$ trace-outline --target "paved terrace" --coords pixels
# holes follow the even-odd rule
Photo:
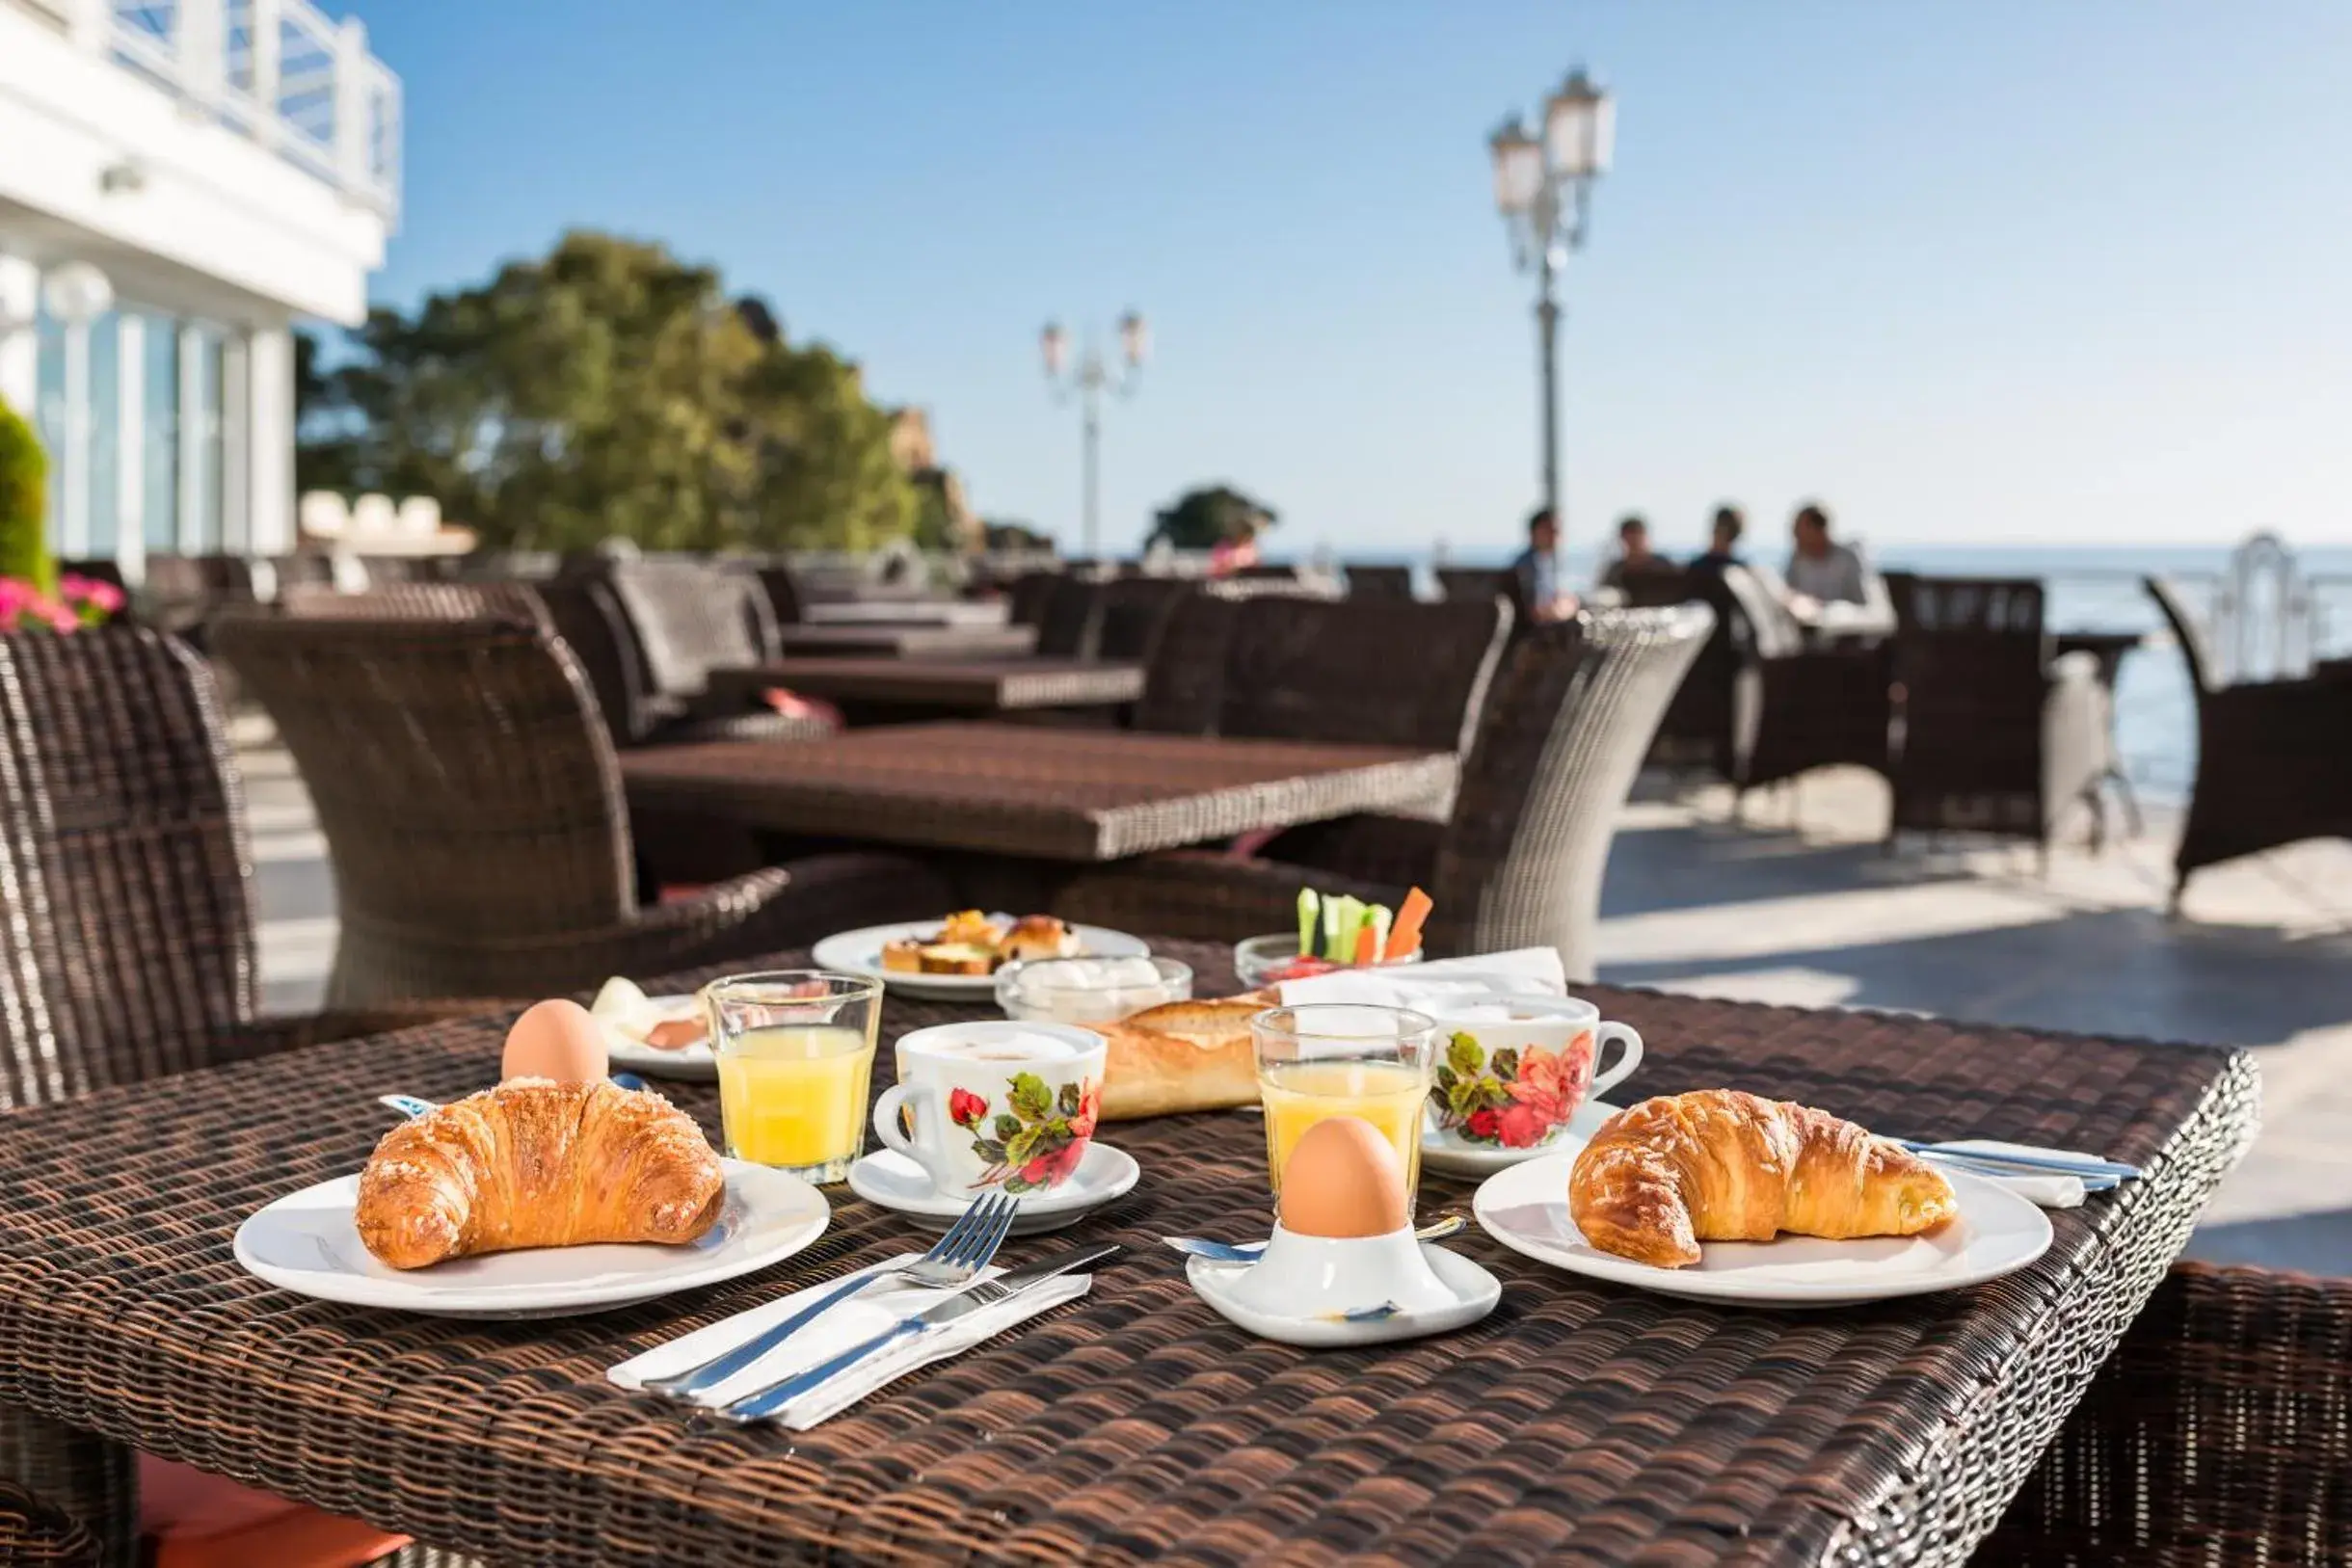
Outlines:
[[[2222,1190],[2190,1250],[2195,1257],[2352,1274],[2352,844],[2312,844],[2204,872],[2191,887],[2185,921],[2165,917],[2171,826],[2159,816],[2140,837],[2094,856],[2078,845],[2056,850],[2045,876],[2032,850],[1956,838],[1884,853],[1885,788],[1872,776],[1824,772],[1751,801],[1745,824],[1732,822],[1729,792],[1711,787],[1681,795],[1654,778],[1627,809],[1609,867],[1600,938],[1604,979],[1696,994],[1799,1005],[1875,1007],[2061,1029],[2234,1043],[2257,1049],[2265,1076],[2265,1127],[2258,1146]],[[286,754],[256,743],[244,751],[263,913],[262,968],[267,1004],[276,1011],[316,1005],[334,948],[334,896],[323,844]]]

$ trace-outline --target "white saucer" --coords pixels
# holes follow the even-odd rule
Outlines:
[[[1421,1252],[1437,1277],[1458,1299],[1455,1305],[1430,1310],[1397,1312],[1387,1316],[1353,1320],[1324,1316],[1275,1316],[1259,1312],[1235,1301],[1226,1285],[1252,1265],[1193,1258],[1188,1261],[1187,1277],[1196,1293],[1223,1317],[1253,1334],[1281,1342],[1316,1349],[1357,1346],[1433,1335],[1468,1325],[1488,1316],[1500,1299],[1502,1284],[1478,1262],[1432,1243],[1424,1242]]]
[[[1542,1142],[1524,1148],[1513,1149],[1473,1143],[1434,1128],[1425,1115],[1421,1144],[1422,1167],[1455,1175],[1483,1177],[1560,1151],[1564,1139],[1573,1138],[1577,1146],[1589,1140],[1604,1122],[1621,1107],[1602,1100],[1588,1100],[1572,1114],[1568,1122]]]
[[[880,952],[889,942],[928,937],[940,930],[940,919],[873,926],[834,934],[815,943],[810,956],[816,968],[881,980],[889,990],[915,997],[994,1003],[995,976],[912,973],[884,970]],[[1100,926],[1073,925],[1069,928],[1084,957],[1150,956],[1149,944],[1137,937]]]
[[[2050,1246],[2052,1230],[2042,1209],[1995,1183],[1954,1170],[1943,1171],[1959,1202],[1959,1214],[1932,1234],[1840,1240],[1786,1236],[1768,1243],[1706,1242],[1698,1263],[1668,1269],[1601,1251],[1585,1240],[1568,1209],[1568,1178],[1587,1136],[1564,1131],[1551,1156],[1504,1170],[1482,1184],[1474,1198],[1473,1215],[1494,1238],[1524,1255],[1568,1271],[1680,1297],[1779,1308],[1827,1307],[1931,1292],[1982,1283],[2031,1263]]]
[[[713,1230],[692,1245],[609,1244],[532,1249],[462,1259],[415,1270],[394,1270],[368,1253],[353,1224],[359,1177],[334,1178],[279,1199],[248,1218],[235,1234],[233,1255],[248,1271],[281,1289],[321,1299],[436,1316],[487,1318],[557,1316],[602,1311],[740,1276],[787,1259],[814,1242],[829,1224],[829,1204],[815,1187],[787,1172],[723,1158],[727,1197]]]
[[[1056,1230],[1074,1224],[1090,1211],[1129,1192],[1138,1182],[1141,1169],[1131,1156],[1097,1139],[1090,1142],[1069,1181],[1055,1192],[1020,1194],[1010,1235],[1024,1236]],[[850,1187],[860,1198],[909,1216],[927,1229],[944,1230],[964,1213],[972,1199],[940,1194],[927,1172],[910,1157],[885,1148],[869,1153],[853,1163],[846,1178]]]
[[[674,1050],[658,1049],[628,1037],[605,1020],[600,1020],[611,1067],[630,1071],[646,1076],[686,1080],[715,1081],[718,1075],[716,1060],[707,1037],[691,1045]],[[696,999],[689,994],[650,997],[648,1001],[667,1014],[684,1008]]]

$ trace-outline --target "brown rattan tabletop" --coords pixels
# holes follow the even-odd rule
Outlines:
[[[1248,1114],[1216,1113],[1108,1127],[1145,1173],[1136,1193],[1063,1236],[1012,1242],[1009,1262],[1082,1238],[1118,1238],[1132,1254],[1098,1272],[1091,1295],[896,1384],[808,1433],[697,1425],[656,1397],[609,1386],[604,1369],[697,1325],[922,1241],[905,1221],[833,1188],[834,1225],[809,1252],[758,1277],[605,1315],[519,1323],[420,1318],[292,1297],[243,1273],[230,1254],[236,1225],[270,1199],[359,1166],[385,1127],[384,1090],[452,1098],[493,1076],[503,1019],[451,1023],[154,1082],[0,1118],[0,1397],[90,1431],[503,1563],[839,1561],[1569,1563],[1958,1563],[1991,1525],[2186,1238],[2193,1218],[2254,1127],[2254,1070],[2244,1053],[1593,989],[1594,999],[1644,1031],[1644,1092],[1731,1083],[1827,1105],[1892,1132],[1994,1135],[2099,1150],[2148,1165],[2149,1178],[2053,1216],[2055,1245],[2036,1265],[1980,1288],[1866,1307],[1776,1314],[1686,1302],[1543,1269],[1471,1231],[1454,1243],[1504,1279],[1498,1311],[1455,1335],[1363,1350],[1307,1352],[1253,1339],[1195,1299],[1161,1235],[1243,1236],[1266,1225],[1263,1125]],[[1231,980],[1219,949],[1167,942],[1213,992]],[[892,999],[886,1033],[969,1013]],[[1422,1208],[1466,1207],[1471,1184],[1428,1173]],[[713,1093],[689,1084],[672,1095],[716,1130]]]
[[[915,599],[809,603],[801,608],[801,623],[814,625],[965,626],[1001,627],[1009,624],[1009,603],[1000,600]]]
[[[1118,704],[1134,702],[1144,693],[1144,666],[1131,662],[1028,657],[960,660],[930,658],[823,657],[789,658],[750,669],[712,672],[711,686],[731,690],[781,686],[804,694],[847,704],[963,710],[977,714],[1009,710]]]
[[[943,723],[870,729],[788,746],[720,743],[644,749],[622,754],[621,767],[630,802],[638,807],[712,815],[769,830],[1073,862],[1099,862],[1355,812],[1407,809],[1449,791],[1458,764],[1456,757],[1399,748],[970,723]]]
[[[1033,650],[1037,629],[1029,625],[796,625],[781,627],[779,635],[787,656],[843,656],[982,658],[1016,656]]]

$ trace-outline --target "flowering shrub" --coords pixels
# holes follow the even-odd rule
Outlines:
[[[124,595],[112,584],[67,572],[60,577],[56,594],[45,594],[32,582],[16,577],[0,577],[0,633],[42,629],[64,634],[103,624],[124,608]]]

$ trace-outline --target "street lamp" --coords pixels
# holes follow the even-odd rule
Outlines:
[[[1141,314],[1131,309],[1118,320],[1119,354],[1116,363],[1106,361],[1090,333],[1075,366],[1065,370],[1069,345],[1067,332],[1056,323],[1048,323],[1039,336],[1046,378],[1058,402],[1075,396],[1081,401],[1082,428],[1082,554],[1092,559],[1097,551],[1099,528],[1099,450],[1101,395],[1106,389],[1121,396],[1131,395],[1149,347],[1148,330]]]
[[[1557,394],[1557,279],[1569,252],[1581,249],[1586,233],[1591,187],[1610,162],[1614,130],[1614,104],[1608,93],[1589,81],[1580,66],[1545,102],[1540,136],[1531,134],[1515,115],[1490,137],[1496,202],[1510,239],[1517,267],[1539,275],[1537,311],[1541,358],[1543,490],[1545,505],[1557,516],[1559,509]]]

